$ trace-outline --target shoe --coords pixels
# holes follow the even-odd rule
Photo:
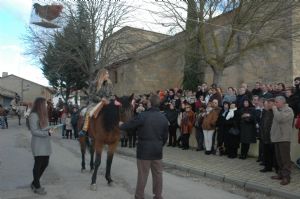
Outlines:
[[[282,177],[277,175],[276,176],[272,176],[271,179],[276,180],[282,180]]]
[[[86,134],[86,132],[82,130],[79,132],[79,137],[84,137]]]
[[[169,147],[173,145],[169,144],[166,146]]]
[[[283,178],[281,182],[279,183],[282,185],[286,185],[290,183],[290,180],[287,178]]]
[[[261,162],[261,160],[259,159],[257,159],[256,162]]]
[[[211,153],[211,151],[205,151],[206,156],[207,155],[210,155]]]
[[[48,193],[44,190],[46,189],[40,188],[37,189],[33,192],[40,195],[45,195]]]
[[[196,149],[196,151],[203,151],[205,149]]]
[[[265,163],[262,162],[258,165],[265,166]]]
[[[259,171],[263,173],[268,172],[272,172],[272,169],[271,169],[263,168],[265,169],[262,169]]]
[[[238,157],[240,158],[239,159],[245,160],[246,158],[246,156],[242,155]]]
[[[188,148],[184,147],[183,146],[182,150],[188,150]]]

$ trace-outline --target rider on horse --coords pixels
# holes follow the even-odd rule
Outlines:
[[[79,134],[80,136],[84,136],[86,133],[88,129],[91,116],[96,118],[104,105],[108,104],[110,102],[108,101],[112,99],[112,90],[113,88],[111,80],[109,78],[109,74],[107,70],[103,69],[98,72],[98,74],[96,79],[92,84],[92,90],[89,96],[89,105],[88,105],[84,123],[82,130]]]

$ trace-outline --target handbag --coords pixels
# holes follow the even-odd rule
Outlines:
[[[239,129],[237,128],[236,128],[233,127],[229,129],[228,133],[232,135],[239,135],[240,133]]]
[[[295,121],[295,127],[296,129],[300,129],[300,115],[299,113]]]

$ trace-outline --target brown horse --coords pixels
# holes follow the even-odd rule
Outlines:
[[[133,105],[132,107],[133,94],[130,96],[124,96],[120,98],[116,97],[116,100],[111,102],[103,107],[97,118],[92,117],[90,120],[90,124],[88,130],[88,135],[92,141],[91,146],[95,149],[96,155],[93,172],[91,186],[91,190],[96,190],[96,181],[98,169],[100,165],[101,161],[101,157],[104,145],[108,145],[105,177],[109,185],[114,181],[111,178],[111,166],[114,154],[117,148],[120,138],[119,121],[125,122],[132,118],[133,114]],[[116,106],[116,101],[121,104]],[[93,169],[92,163],[90,168]],[[90,151],[93,152],[93,150]]]

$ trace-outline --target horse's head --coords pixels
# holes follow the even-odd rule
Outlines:
[[[129,120],[133,117],[133,111],[134,109],[133,104],[133,100],[134,94],[133,94],[129,96],[123,96],[119,98],[120,97],[115,96],[116,102],[115,100],[116,105],[118,105],[120,106],[119,111],[120,109],[120,121],[125,122]]]

